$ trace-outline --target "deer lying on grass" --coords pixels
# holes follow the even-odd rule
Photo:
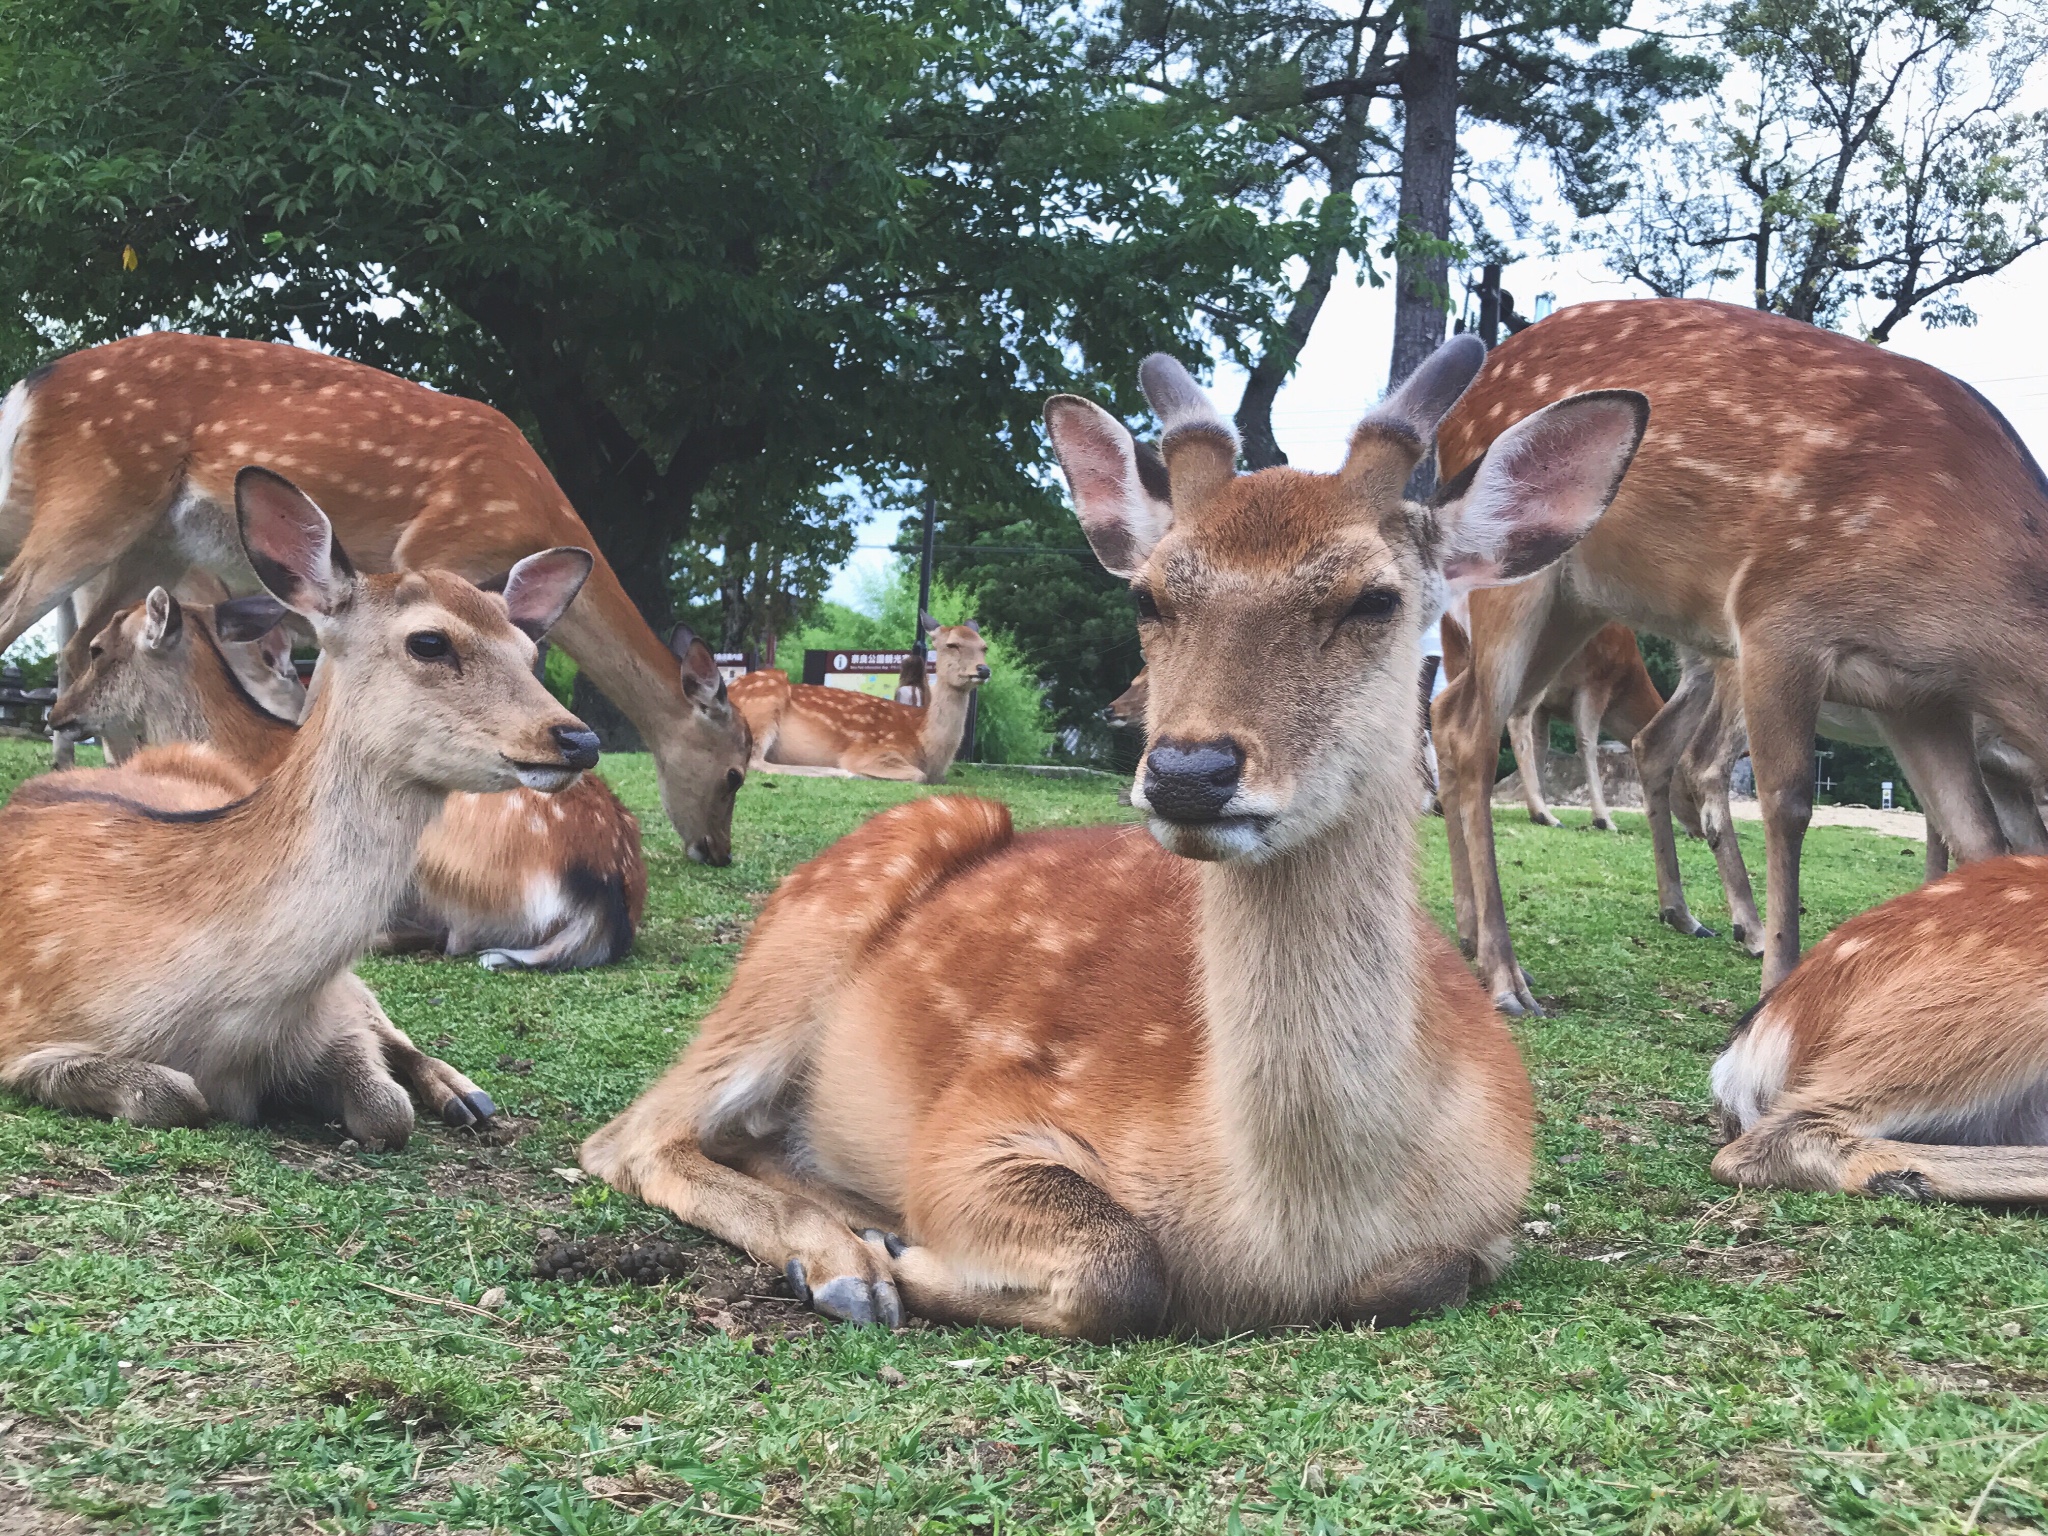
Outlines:
[[[785,673],[771,668],[744,674],[729,686],[732,704],[745,718],[755,746],[752,766],[942,784],[960,747],[972,694],[990,677],[986,644],[975,623],[942,627],[925,615],[922,621],[935,656],[937,672],[929,679],[930,703],[922,709],[848,689],[790,683]]]
[[[552,546],[598,546],[522,433],[500,412],[352,362],[292,346],[155,332],[71,354],[18,383],[0,411],[0,651],[73,592],[81,595],[76,632],[61,662],[64,680],[85,669],[84,645],[119,610],[199,566],[242,595],[259,590],[234,533],[232,486],[239,467],[255,460],[290,474],[329,512],[340,539],[367,572],[440,568],[481,584],[500,577],[521,557]],[[733,798],[748,757],[744,725],[723,702],[715,664],[677,666],[600,555],[589,582],[552,637],[643,734],[656,760],[663,804],[692,860],[728,863]]]
[[[645,905],[646,873],[637,821],[602,781],[588,774],[553,795],[520,788],[489,794],[454,793],[419,842],[419,863],[411,890],[378,943],[379,948],[433,947],[452,955],[476,954],[487,969],[567,969],[609,964],[628,955]],[[266,594],[211,607],[184,605],[157,587],[143,604],[121,611],[91,643],[87,670],[62,692],[51,714],[54,725],[100,735],[114,728],[147,744],[205,741],[256,779],[267,777],[288,757],[298,738],[298,726],[267,711],[250,695],[223,649],[275,624],[284,608]]]
[[[1972,1201],[2048,1202],[2048,1121],[2041,1088],[2048,1079],[2048,976],[2042,965],[2041,930],[2048,908],[2048,858],[2035,856],[1976,862],[1853,918],[1830,934],[1737,1027],[1711,1072],[1727,1142],[1712,1160],[1713,1177],[1730,1184]]]
[[[1594,829],[1615,830],[1600,774],[1598,744],[1600,731],[1630,743],[1664,705],[1646,668],[1634,633],[1622,624],[1603,627],[1555,677],[1547,690],[1533,703],[1508,719],[1507,729],[1529,818],[1539,825],[1562,827],[1544,799],[1539,768],[1548,749],[1548,724],[1551,716],[1566,714],[1571,718],[1586,779]],[[1454,680],[1469,664],[1469,641],[1460,620],[1447,612],[1442,623],[1445,673]]]
[[[1137,796],[1151,824],[1014,833],[1002,806],[969,797],[935,796],[888,810],[789,877],[765,906],[729,990],[673,1070],[581,1149],[585,1168],[776,1265],[817,1310],[861,1322],[923,1316],[1095,1338],[1404,1317],[1456,1301],[1504,1267],[1530,1176],[1532,1099],[1514,1044],[1415,897],[1417,643],[1451,587],[1522,577],[1576,540],[1607,503],[1643,428],[1642,398],[1616,392],[1563,402],[1519,425],[1440,503],[1405,503],[1401,492],[1442,415],[1477,370],[1484,348],[1460,337],[1362,420],[1340,473],[1234,472],[1235,434],[1177,363],[1155,356],[1141,370],[1172,470],[1170,504],[1149,493],[1125,426],[1089,401],[1062,396],[1047,405],[1047,424],[1091,547],[1136,595],[1149,674],[1148,751]]]
[[[1500,723],[1540,695],[1560,667],[1601,627],[1615,620],[1739,662],[1741,687],[1768,847],[1765,990],[1789,973],[1799,954],[1798,861],[1812,797],[1811,744],[1823,701],[1868,708],[1960,858],[2008,851],[1974,748],[1980,724],[2035,762],[2048,762],[2048,701],[2038,659],[2048,651],[2048,481],[2009,426],[1975,391],[1927,365],[1810,325],[1730,305],[1682,299],[1594,303],[1565,309],[1505,341],[1441,432],[1441,462],[1450,470],[1477,458],[1502,430],[1559,395],[1611,386],[1642,389],[1657,421],[1612,509],[1585,541],[1537,580],[1472,603],[1472,668],[1440,696],[1434,710],[1459,928],[1500,1008],[1519,1013],[1536,1005],[1511,949],[1494,850],[1489,799]]]
[[[1709,658],[1681,649],[1683,675],[1668,708],[1637,739],[1647,802],[1650,807],[1663,921],[1685,934],[1711,937],[1713,931],[1696,922],[1686,904],[1670,818],[1690,810],[1714,852],[1736,939],[1753,955],[1763,954],[1762,930],[1747,869],[1734,833],[1728,786],[1736,763],[1749,749],[1740,706],[1740,670],[1733,660]],[[1976,746],[1979,766],[2001,831],[2015,847],[2048,847],[2048,833],[2036,805],[2041,773],[2006,743],[1979,730]],[[1885,742],[1882,722],[1870,710],[1824,702],[1817,715],[1818,735],[1865,746]],[[1931,814],[1927,823],[1927,876],[1932,880],[1947,870],[1947,852]]]
[[[311,623],[325,654],[320,685],[289,753],[260,785],[205,747],[152,748],[119,768],[56,773],[23,785],[0,814],[0,997],[0,1084],[47,1104],[161,1126],[201,1123],[215,1115],[246,1123],[293,1106],[339,1118],[352,1137],[386,1146],[404,1143],[413,1126],[413,1095],[456,1125],[493,1115],[491,1100],[455,1068],[419,1052],[349,968],[407,888],[420,838],[450,792],[564,788],[597,759],[596,738],[531,676],[534,642],[573,600],[592,564],[582,549],[540,551],[515,565],[500,599],[440,571],[358,577],[319,509],[285,479],[249,467],[235,481],[239,542],[269,591]]]

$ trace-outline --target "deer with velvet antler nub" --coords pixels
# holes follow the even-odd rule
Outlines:
[[[1171,500],[1143,477],[1131,433],[1090,401],[1059,396],[1046,408],[1049,431],[1093,551],[1133,588],[1149,674],[1146,755],[1134,799],[1150,823],[1015,833],[1002,806],[940,795],[889,810],[787,878],[763,910],[729,991],[671,1072],[582,1148],[584,1167],[779,1266],[816,1309],[859,1321],[923,1316],[1089,1337],[1402,1318],[1459,1300],[1506,1265],[1531,1169],[1532,1092],[1512,1041],[1415,894],[1419,634],[1457,587],[1521,577],[1557,557],[1601,514],[1645,425],[1641,397],[1615,392],[1562,402],[1520,424],[1432,504],[1404,500],[1403,486],[1484,355],[1476,339],[1445,346],[1361,423],[1339,473],[1235,472],[1235,436],[1177,362],[1151,357],[1141,379],[1164,424]]]

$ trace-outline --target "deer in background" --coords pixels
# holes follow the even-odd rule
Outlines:
[[[1712,1161],[1713,1177],[1727,1184],[1986,1202],[2048,1202],[2048,1123],[2042,1091],[2048,1083],[2048,967],[2044,967],[2040,932],[2048,912],[2048,858],[2033,856],[1975,862],[1861,914],[1829,934],[1737,1027],[1712,1070],[1712,1085],[1727,1141]]]
[[[1544,800],[1540,771],[1548,746],[1549,717],[1566,713],[1571,718],[1588,787],[1594,829],[1615,831],[1600,774],[1598,744],[1601,731],[1629,743],[1654,718],[1664,703],[1644,665],[1636,636],[1625,625],[1607,625],[1560,671],[1544,694],[1533,704],[1509,718],[1506,726],[1530,820],[1551,827],[1563,826]],[[1441,630],[1446,678],[1456,679],[1469,663],[1469,639],[1457,615],[1446,613]]]
[[[584,1167],[771,1263],[821,1312],[894,1324],[902,1314],[1097,1338],[1158,1332],[1207,1333],[1352,1319],[1389,1323],[1456,1301],[1507,1263],[1531,1172],[1532,1092],[1510,1037],[1416,897],[1418,637],[1457,585],[1520,578],[1571,545],[1606,505],[1643,428],[1642,398],[1615,392],[1559,403],[1507,433],[1453,495],[1429,506],[1403,500],[1403,486],[1484,353],[1474,337],[1449,342],[1360,424],[1338,474],[1278,468],[1237,476],[1235,434],[1177,362],[1149,358],[1140,377],[1163,422],[1172,500],[1155,497],[1123,423],[1084,399],[1054,398],[1047,425],[1091,548],[1135,595],[1149,678],[1146,762],[1135,799],[1150,823],[1014,833],[1002,806],[966,796],[933,796],[886,811],[786,879],[761,913],[730,988],[673,1070],[582,1147]]]
[[[239,467],[257,461],[290,475],[331,514],[339,536],[367,572],[439,568],[485,584],[540,548],[598,546],[522,433],[500,412],[343,359],[292,346],[156,332],[71,354],[21,380],[0,411],[0,651],[74,592],[82,598],[61,676],[84,671],[84,645],[119,610],[198,566],[241,595],[260,590],[234,532],[232,486]],[[553,635],[593,683],[635,723],[655,757],[663,804],[690,858],[721,865],[729,860],[732,801],[749,756],[744,723],[727,707],[709,650],[677,660],[648,627],[601,555],[590,582]]]
[[[1728,788],[1735,766],[1749,748],[1740,705],[1740,674],[1734,660],[1708,658],[1681,648],[1682,679],[1666,710],[1636,740],[1651,818],[1662,919],[1681,933],[1704,937],[1715,935],[1692,916],[1686,902],[1671,823],[1674,812],[1707,840],[1715,855],[1735,938],[1754,956],[1763,953],[1762,932],[1749,876],[1735,833]],[[2036,805],[2040,772],[2007,744],[1979,731],[1976,746],[1979,766],[2002,832],[2015,847],[2048,847],[2048,834]],[[1869,710],[1823,702],[1816,719],[1820,736],[1868,746],[1885,741],[1882,722]],[[1926,867],[1929,880],[1947,871],[1947,851],[1931,813],[1926,826]]]
[[[647,880],[637,821],[600,779],[588,773],[552,795],[520,787],[491,794],[455,793],[422,837],[413,885],[375,944],[380,949],[435,948],[451,955],[477,954],[486,968],[559,970],[609,964],[629,954],[644,908]],[[51,714],[57,726],[102,735],[112,729],[152,746],[182,741],[206,742],[257,780],[282,765],[297,743],[298,725],[262,708],[224,654],[227,644],[252,644],[287,612],[268,593],[211,607],[181,604],[160,587],[145,602],[120,612],[91,643],[87,670],[63,690]]]
[[[1504,342],[1441,431],[1439,460],[1450,472],[1471,464],[1512,424],[1564,394],[1608,387],[1638,388],[1652,400],[1654,424],[1611,510],[1585,540],[1537,580],[1472,602],[1472,667],[1440,696],[1434,710],[1459,929],[1499,1007],[1516,1013],[1536,1007],[1513,953],[1499,886],[1489,799],[1499,731],[1602,626],[1615,620],[1739,662],[1740,692],[1765,824],[1768,898],[1763,979],[1766,991],[1789,973],[1799,954],[1798,862],[1813,795],[1811,745],[1823,701],[1868,708],[1960,858],[1985,858],[2008,848],[1976,759],[1980,722],[2034,762],[2048,761],[2048,706],[2038,659],[2048,652],[2047,480],[2005,421],[1968,387],[1929,366],[1814,326],[1727,304],[1680,299],[1591,303],[1562,310]]]
[[[0,912],[9,940],[0,950],[0,1084],[46,1104],[166,1127],[223,1117],[247,1124],[292,1107],[335,1118],[366,1144],[402,1145],[413,1127],[413,1096],[457,1125],[493,1115],[491,1100],[456,1069],[417,1050],[349,968],[407,888],[421,837],[451,791],[562,790],[597,759],[597,739],[531,676],[535,641],[573,600],[592,564],[582,549],[539,551],[514,566],[501,599],[441,571],[358,576],[319,508],[286,480],[251,467],[235,480],[238,540],[269,592],[310,622],[324,653],[322,677],[290,752],[260,784],[203,747],[146,750],[119,768],[62,772],[27,782],[0,812]]]
[[[732,704],[745,718],[754,746],[754,767],[803,773],[876,778],[942,784],[963,741],[971,698],[990,675],[986,643],[975,623],[943,627],[926,615],[920,617],[937,664],[929,683],[930,702],[921,709],[853,690],[791,683],[784,672],[771,668],[745,674],[730,685]]]

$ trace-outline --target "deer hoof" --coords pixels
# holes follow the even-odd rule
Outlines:
[[[1873,1196],[1892,1195],[1919,1203],[1933,1203],[1939,1198],[1924,1174],[1914,1170],[1891,1170],[1874,1173],[1864,1183],[1864,1192]]]
[[[784,1267],[785,1279],[796,1299],[805,1304],[811,1303],[811,1292],[806,1282],[806,1270],[801,1260],[791,1258]]]
[[[1610,820],[1602,818],[1594,818],[1591,824],[1595,830],[1611,832],[1615,830],[1615,824]]]
[[[458,1128],[465,1127],[475,1124],[478,1117],[461,1095],[449,1099],[442,1105],[441,1112],[442,1118],[447,1125]]]
[[[475,1089],[463,1094],[462,1098],[479,1121],[486,1121],[495,1117],[498,1112],[497,1107],[489,1095],[480,1089]]]
[[[881,1324],[892,1327],[900,1323],[901,1307],[893,1282],[883,1281],[871,1284],[855,1276],[845,1275],[833,1278],[811,1291],[810,1304],[818,1312],[857,1324]],[[889,1320],[892,1311],[896,1321]]]
[[[892,1259],[900,1257],[908,1246],[898,1234],[875,1228],[867,1228],[860,1231],[859,1235],[864,1241],[881,1243]]]

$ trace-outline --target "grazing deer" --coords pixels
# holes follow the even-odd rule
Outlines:
[[[2042,965],[2041,930],[2048,908],[2048,858],[2030,856],[1976,862],[1862,913],[1832,932],[1738,1025],[1712,1070],[1712,1086],[1728,1141],[1712,1160],[1713,1177],[1728,1184],[1973,1201],[2048,1202],[2048,972]]]
[[[2005,421],[1967,386],[1924,364],[1817,327],[1733,305],[1684,300],[1598,302],[1564,309],[1504,342],[1443,428],[1438,449],[1448,470],[1474,462],[1503,429],[1563,394],[1607,387],[1640,388],[1652,401],[1655,422],[1611,510],[1585,540],[1537,580],[1472,603],[1472,667],[1440,696],[1434,709],[1459,929],[1499,1007],[1520,1013],[1536,1006],[1514,957],[1498,882],[1489,801],[1498,732],[1603,625],[1617,620],[1717,656],[1736,656],[1768,847],[1765,989],[1788,975],[1799,954],[1798,860],[1813,793],[1811,745],[1823,701],[1868,708],[1961,858],[1987,857],[2008,848],[1975,757],[1979,721],[2035,762],[2048,762],[2048,701],[2038,667],[2048,637],[2048,481]]]
[[[1622,624],[1607,625],[1560,671],[1540,699],[1508,719],[1508,734],[1530,820],[1540,825],[1562,827],[1544,799],[1539,770],[1548,748],[1549,717],[1569,713],[1587,781],[1593,828],[1610,832],[1616,828],[1605,800],[1599,765],[1598,741],[1601,731],[1629,742],[1654,718],[1664,703],[1646,669],[1635,634]],[[1456,616],[1447,613],[1442,622],[1446,677],[1456,678],[1469,662],[1469,641]]]
[[[986,644],[975,623],[941,627],[927,615],[921,619],[936,658],[936,673],[929,679],[930,703],[922,709],[852,690],[790,683],[786,674],[772,667],[743,675],[729,686],[732,704],[745,718],[755,748],[752,766],[942,784],[961,745],[972,695],[990,677]]]
[[[1682,678],[1666,710],[1639,735],[1636,742],[1652,829],[1662,919],[1681,933],[1707,938],[1715,934],[1692,916],[1686,903],[1671,822],[1672,814],[1693,822],[1714,851],[1735,938],[1753,957],[1763,953],[1762,931],[1750,878],[1735,835],[1728,788],[1735,764],[1749,748],[1741,710],[1739,668],[1734,660],[1707,658],[1681,647]],[[1979,766],[2002,833],[2016,847],[2048,847],[2048,834],[2036,805],[2040,772],[2007,744],[1979,730],[1976,746]],[[1871,711],[1824,701],[1817,714],[1817,731],[1826,738],[1865,745],[1883,744],[1883,724]],[[1932,880],[1947,870],[1946,849],[1931,815],[1927,825],[1927,876]]]
[[[291,1106],[338,1117],[353,1137],[389,1146],[405,1142],[413,1126],[413,1095],[456,1125],[493,1115],[491,1100],[454,1068],[418,1051],[349,968],[407,889],[421,836],[451,791],[561,790],[597,760],[597,739],[531,676],[535,641],[573,600],[593,562],[582,549],[540,551],[515,565],[499,598],[442,571],[358,576],[319,508],[288,481],[252,466],[234,484],[239,542],[269,592],[310,622],[324,653],[321,679],[289,753],[260,784],[204,747],[152,748],[120,768],[61,772],[28,782],[0,812],[0,997],[0,1084],[44,1103],[163,1127],[223,1117],[247,1124]]]
[[[377,945],[382,948],[433,947],[452,955],[477,954],[487,969],[569,969],[609,964],[629,954],[644,908],[647,881],[637,821],[602,781],[588,774],[553,795],[520,788],[489,794],[454,793],[421,840],[413,887]],[[101,735],[112,729],[150,745],[203,740],[258,780],[275,771],[296,744],[298,726],[263,709],[224,654],[227,646],[273,626],[285,610],[267,594],[210,607],[184,604],[157,587],[143,604],[121,611],[91,643],[87,670],[61,693],[51,715],[56,726]]]
[[[1512,1041],[1415,896],[1417,644],[1452,586],[1522,577],[1569,546],[1600,513],[1642,432],[1642,398],[1615,392],[1561,403],[1519,425],[1441,502],[1404,502],[1403,485],[1484,354],[1475,337],[1451,341],[1360,423],[1342,471],[1235,474],[1236,436],[1177,362],[1154,356],[1141,371],[1172,469],[1170,503],[1149,488],[1124,425],[1085,399],[1055,397],[1046,420],[1085,533],[1104,566],[1133,584],[1149,674],[1148,753],[1135,801],[1150,823],[1014,833],[1002,806],[970,797],[934,796],[886,811],[786,879],[762,912],[729,990],[673,1070],[581,1149],[585,1168],[778,1266],[817,1310],[862,1322],[920,1315],[1095,1338],[1404,1317],[1458,1300],[1505,1265],[1531,1171],[1532,1094]]]
[[[484,584],[540,548],[597,545],[525,437],[499,411],[342,359],[293,346],[156,332],[70,354],[18,383],[0,410],[0,650],[75,591],[83,598],[62,675],[84,671],[84,645],[119,610],[199,566],[240,594],[260,589],[234,534],[232,487],[238,468],[254,460],[289,474],[331,513],[338,535],[367,572],[440,568]],[[692,860],[728,863],[733,799],[748,757],[744,723],[727,707],[709,650],[677,660],[648,627],[601,555],[588,585],[553,635],[588,677],[635,723],[655,756],[663,804]]]

